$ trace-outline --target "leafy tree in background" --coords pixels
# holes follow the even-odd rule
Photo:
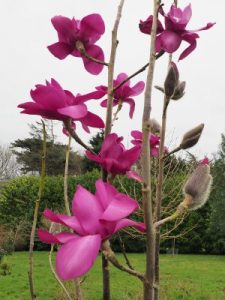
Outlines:
[[[89,143],[92,146],[90,147],[95,153],[99,153],[99,152],[101,148],[102,143],[104,139],[104,131],[102,130],[98,132],[97,133],[97,134],[90,138]],[[85,155],[84,160],[84,167],[86,171],[93,171],[91,170],[96,169],[100,170],[99,164],[96,163],[96,162],[89,160]]]
[[[221,143],[218,151],[215,157],[213,168],[213,176],[214,180],[212,194],[211,192],[210,202],[212,206],[212,211],[210,221],[211,221],[209,231],[210,236],[212,241],[210,244],[211,252],[225,254],[225,136],[223,133],[221,136]]]
[[[41,131],[40,123],[36,122],[35,126],[34,124],[30,125],[30,137],[23,139],[18,139],[11,144],[11,146],[19,164],[21,164],[21,171],[25,174],[29,173],[34,174],[39,173],[40,175],[42,146]],[[66,145],[55,141],[55,136],[53,130],[53,124],[47,123],[47,148],[46,167],[46,171],[47,175],[61,175],[64,171]],[[70,159],[69,164],[69,174],[72,175],[79,174],[83,172],[83,167],[82,156],[75,152],[71,151]]]

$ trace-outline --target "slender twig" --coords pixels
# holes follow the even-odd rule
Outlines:
[[[51,249],[48,256],[49,260],[49,262],[50,268],[55,278],[65,293],[67,297],[69,300],[73,300],[67,290],[65,286],[58,276],[53,266],[52,261],[52,254],[54,249],[54,245],[52,243],[51,245]]]
[[[69,162],[70,155],[71,141],[71,135],[69,135],[68,142],[66,149],[66,156],[64,172],[64,202],[66,213],[69,216],[71,216],[70,205],[69,206],[68,193],[68,180]]]
[[[165,159],[175,153],[181,150],[181,147],[179,146],[177,147],[176,148],[165,155],[164,154],[163,159]]]
[[[141,273],[137,271],[123,265],[118,261],[113,251],[112,250],[108,241],[106,241],[102,243],[102,250],[105,256],[114,266],[122,271],[123,271],[130,274],[130,275],[134,276],[138,278],[142,281],[146,280],[144,274]]]
[[[107,66],[110,64],[103,61],[97,59],[88,54],[85,48],[83,43],[82,42],[78,40],[75,45],[77,50],[79,51],[81,55],[89,59],[89,60],[94,62],[98,64]]]
[[[161,226],[166,223],[176,219],[177,218],[181,216],[187,211],[187,207],[182,203],[177,207],[177,210],[171,215],[154,223],[154,227],[157,228]]]
[[[118,232],[118,236],[121,250],[124,257],[127,265],[130,269],[134,270],[133,266],[131,264],[127,255],[124,243],[119,233]]]
[[[84,148],[89,151],[93,152],[92,149],[83,142],[74,130],[75,129],[71,128],[71,121],[70,119],[66,119],[65,121],[64,119],[64,125],[66,129],[75,141],[79,144]]]
[[[163,187],[163,179],[164,175],[163,171],[164,165],[164,159],[163,159],[165,140],[166,126],[167,110],[170,98],[169,100],[165,94],[164,99],[164,101],[162,119],[162,123],[160,135],[159,157],[158,172],[157,184],[156,189],[156,221],[159,221],[161,216],[162,191]],[[158,287],[154,292],[154,300],[158,300],[159,296],[159,259],[160,237],[160,231],[159,226],[156,231],[155,250],[155,278],[156,286]]]
[[[70,205],[69,206],[68,193],[68,180],[69,162],[70,155],[71,141],[71,135],[69,135],[68,142],[66,149],[66,156],[64,174],[64,202],[66,213],[69,216],[71,216]],[[82,294],[80,282],[79,278],[74,280],[75,287],[76,297],[77,300],[82,300]],[[73,232],[73,230],[70,231]]]
[[[32,300],[36,299],[36,295],[34,286],[33,269],[33,254],[34,242],[35,234],[37,223],[40,202],[42,198],[44,190],[44,184],[46,168],[46,135],[45,124],[43,120],[41,120],[42,124],[43,139],[42,146],[42,150],[41,169],[41,173],[39,185],[38,195],[35,204],[33,219],[32,227],[30,236],[29,257],[29,269],[28,273],[29,283],[31,298]]]
[[[122,14],[122,9],[124,4],[124,0],[121,0],[119,5],[118,7],[117,14],[111,36],[111,47],[110,58],[108,66],[108,89],[107,91],[108,95],[107,100],[107,104],[105,128],[105,137],[109,134],[110,134],[112,127],[112,113],[113,95],[114,97],[113,88],[114,66],[115,65],[116,51],[118,43],[117,36],[120,21]],[[110,282],[109,265],[107,257],[103,254],[102,257],[102,262],[103,284],[103,300],[110,300]],[[103,181],[107,181],[107,179],[108,175],[106,171],[102,169],[102,175]]]
[[[146,253],[146,270],[145,275],[146,279],[144,283],[144,300],[152,300],[154,296],[154,270],[155,262],[154,264],[155,237],[155,233],[153,223],[152,199],[151,192],[151,174],[150,151],[149,139],[150,131],[150,121],[151,105],[152,97],[153,77],[156,58],[155,53],[155,44],[157,27],[158,13],[158,9],[160,4],[158,0],[153,0],[154,8],[152,29],[151,31],[150,50],[149,65],[146,83],[144,101],[144,108],[142,120],[142,130],[143,134],[142,147],[142,174],[144,181],[142,189],[143,199],[144,216],[146,227],[147,246]]]
[[[128,81],[139,74],[145,71],[148,66],[149,66],[149,62],[147,63],[142,67],[132,74],[118,84],[117,86],[113,88],[113,92],[114,94],[116,90],[117,90]],[[156,59],[160,58],[164,53],[164,51],[160,51],[156,56]]]

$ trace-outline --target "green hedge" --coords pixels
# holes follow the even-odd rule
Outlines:
[[[11,229],[15,231],[19,224],[23,222],[31,227],[35,202],[37,196],[39,183],[39,178],[32,176],[18,177],[6,183],[1,191],[0,198],[0,224],[6,225]],[[207,206],[202,209],[189,215],[189,216],[180,227],[185,231],[200,221],[200,229],[198,226],[192,231],[180,239],[177,238],[176,245],[180,252],[193,252],[197,253],[204,252],[207,247],[207,221],[209,214],[210,206]],[[64,211],[63,188],[63,176],[52,177],[45,178],[45,185],[43,198],[40,204],[38,226],[41,226],[41,217],[44,209],[47,208],[63,213]],[[97,169],[82,175],[68,178],[68,192],[70,204],[77,186],[79,184],[94,193],[95,189],[95,182],[101,175]],[[185,176],[183,173],[175,176],[167,178],[164,191],[165,198],[163,205],[172,201],[177,197],[177,203],[181,202],[182,196],[181,187]],[[115,181],[115,185],[121,192],[126,193],[137,200],[141,203],[141,188],[140,184],[124,176],[118,177]],[[134,252],[138,252],[145,251],[145,243],[143,235],[139,235],[131,231],[132,235],[127,231],[121,233],[127,251]],[[120,250],[119,238],[116,235],[112,240],[113,247],[116,252]],[[37,240],[35,244],[37,249],[46,249],[46,246]],[[171,240],[162,243],[162,250],[171,247]],[[20,246],[19,249],[24,250],[28,248],[29,238],[27,237],[23,246]],[[135,214],[131,217],[140,221],[143,217]],[[180,228],[174,232],[174,236],[180,233]],[[153,180],[153,199],[155,196],[155,189]],[[169,225],[165,228],[170,229],[173,224]],[[25,230],[29,232],[29,227]]]

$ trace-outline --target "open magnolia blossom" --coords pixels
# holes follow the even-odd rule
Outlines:
[[[69,118],[75,121],[79,121],[82,125],[85,130],[89,131],[88,126],[98,128],[104,128],[104,123],[102,119],[98,116],[88,111],[86,104],[83,102],[90,100],[90,94],[84,95],[79,95],[79,94],[75,97],[71,92],[62,88],[56,80],[52,79],[51,78],[51,82],[46,81],[46,85],[38,84],[35,89],[30,91],[31,99],[32,97],[33,102],[26,102],[18,105],[18,107],[23,109],[21,113],[29,114],[34,115],[39,115],[47,119],[57,120],[64,121]]]
[[[121,142],[123,139],[123,137],[118,137],[118,135],[114,133],[107,135],[107,136],[102,144],[101,149],[98,155],[94,154],[89,151],[86,151],[86,155],[89,159],[94,161],[101,165],[103,169],[110,173],[114,175],[119,174],[126,174],[129,170],[129,177],[132,177],[131,172],[132,174],[131,168],[134,163],[139,159],[141,151],[141,146],[139,145],[135,146],[128,150],[126,150],[124,146]]]
[[[61,224],[73,230],[75,232],[64,232],[56,234],[52,234],[42,229],[38,229],[38,236],[44,243],[55,244],[62,244],[56,256],[56,271],[60,278],[64,280],[68,280],[82,276],[91,268],[101,248],[101,243],[106,239],[125,227],[132,226],[143,232],[145,231],[145,225],[126,218],[132,213],[139,208],[138,204],[135,200],[124,194],[120,193],[111,185],[100,180],[96,181],[96,191],[95,196],[81,186],[78,186],[72,202],[72,209],[73,215],[69,216],[55,213],[48,209],[45,209],[44,216],[51,221],[57,223]]]
[[[80,20],[72,19],[62,16],[56,16],[51,19],[53,25],[58,34],[59,41],[49,46],[48,47],[49,51],[56,57],[61,60],[65,58],[70,54],[76,57],[81,57],[85,68],[88,72],[94,75],[98,75],[103,69],[103,65],[95,62],[85,56],[85,53],[97,60],[104,62],[104,55],[103,51],[100,47],[95,44],[105,32],[105,27],[104,22],[102,18],[99,14],[91,14],[86,16]]]
[[[156,46],[156,52],[160,52],[162,50],[166,52],[171,53],[175,52],[180,46],[182,41],[186,41],[189,45],[181,54],[178,59],[181,60],[188,56],[196,47],[197,43],[196,39],[200,37],[196,32],[209,29],[216,23],[209,23],[205,26],[197,30],[187,30],[186,27],[190,20],[192,14],[191,3],[183,9],[178,8],[174,5],[171,6],[170,11],[166,14],[161,7],[159,11],[164,18],[165,29],[162,24],[158,19],[157,29]],[[140,21],[139,27],[140,31],[146,34],[150,34],[152,26],[153,20],[153,16],[149,16],[146,21]]]
[[[135,96],[137,96],[143,92],[145,85],[143,81],[140,81],[136,83],[132,88],[130,85],[130,80],[129,80],[117,89],[113,95],[113,106],[118,106],[122,107],[123,103],[126,103],[130,105],[130,109],[129,114],[130,118],[132,118],[134,113],[135,107],[135,102],[133,98]],[[107,88],[108,90],[107,86],[102,85],[96,87],[96,91],[92,92],[93,97],[100,98],[108,94]],[[113,82],[113,88],[117,87],[120,83],[128,78],[127,74],[121,72]],[[103,107],[107,107],[107,99],[106,99],[101,102],[101,106]]]
[[[159,154],[159,148],[160,140],[159,136],[155,135],[156,134],[151,134],[149,138],[150,148],[150,155],[153,157],[157,157]],[[137,130],[133,130],[132,132],[131,130],[131,135],[134,139],[130,142],[134,145],[142,145],[142,132]],[[165,148],[165,151],[167,151],[167,148]]]

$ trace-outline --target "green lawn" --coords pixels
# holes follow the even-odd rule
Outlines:
[[[225,300],[225,256],[178,255],[173,257],[169,255],[161,255],[161,300],[176,300],[180,299],[197,300]],[[15,299],[24,300],[29,299],[27,274],[28,264],[27,253],[23,252],[19,252],[7,257],[7,262],[11,265],[12,271],[11,275],[5,276],[0,276],[0,300],[13,300]],[[34,257],[35,261],[35,283],[38,300],[56,300],[65,299],[58,285],[49,269],[48,262],[48,254],[45,252],[36,252]],[[142,285],[138,280],[112,267],[111,269],[112,300],[137,299],[141,294]],[[87,275],[83,283],[83,288],[86,300],[101,300],[101,260],[99,256],[93,268]],[[137,269],[144,270],[144,254],[129,254],[130,260]],[[123,259],[119,254],[119,259]]]

